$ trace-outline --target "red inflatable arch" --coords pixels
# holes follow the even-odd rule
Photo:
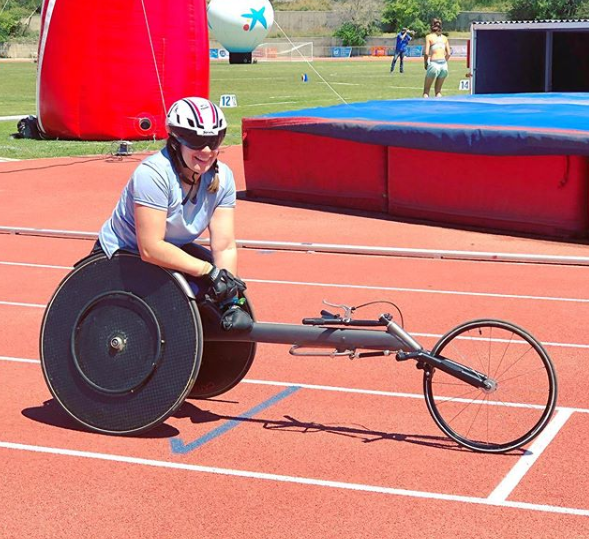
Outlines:
[[[209,50],[205,0],[44,0],[38,62],[37,93],[37,114],[41,129],[48,137],[90,140],[103,140],[164,138],[166,134],[164,121],[167,108],[177,99],[189,95],[209,97]]]

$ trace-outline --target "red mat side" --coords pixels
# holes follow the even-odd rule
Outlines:
[[[282,201],[325,205],[356,209],[385,212],[387,208],[386,195],[386,181],[387,171],[385,147],[325,137],[275,130],[254,129],[245,131],[244,144],[244,167],[247,180],[247,192],[249,197],[271,198]]]
[[[388,171],[389,213],[396,216],[429,219],[448,223],[497,228],[506,230],[565,237],[586,236],[588,228],[588,159],[581,156],[491,156],[435,152],[398,148],[388,148]]]

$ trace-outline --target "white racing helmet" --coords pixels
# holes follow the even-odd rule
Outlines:
[[[182,144],[192,149],[199,150],[207,146],[213,150],[219,148],[225,136],[227,127],[226,119],[221,109],[209,100],[198,97],[188,97],[175,102],[170,108],[167,114],[166,127],[169,134],[175,138]]]

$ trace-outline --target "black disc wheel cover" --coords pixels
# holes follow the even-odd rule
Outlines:
[[[194,385],[201,364],[203,340],[201,321],[196,304],[179,279],[165,269],[144,262],[136,255],[129,253],[117,253],[110,260],[102,253],[82,259],[62,282],[49,303],[42,323],[40,349],[43,372],[50,392],[68,414],[89,429],[110,434],[127,434],[145,432],[166,420],[182,403]]]
[[[246,375],[252,365],[255,358],[257,345],[255,342],[234,342],[206,341],[207,314],[203,311],[202,316],[205,336],[201,366],[198,377],[190,393],[188,398],[203,399],[221,395],[236,386]],[[246,303],[241,307],[255,320],[251,304],[246,297]]]
[[[204,310],[200,312],[203,325],[204,337],[204,342],[202,360],[198,377],[189,395],[190,398],[200,399],[211,398],[222,394],[228,391],[238,384],[246,375],[252,365],[255,358],[257,345],[255,342],[235,342],[207,341],[207,326],[218,324],[218,320],[211,320],[208,311]],[[212,263],[213,259],[210,251],[199,245],[193,243],[183,246],[183,250],[192,256]],[[200,278],[186,276],[187,280],[191,283],[196,294],[197,303],[203,299],[204,292],[209,285]],[[251,303],[244,293],[246,303],[241,307],[255,320]]]

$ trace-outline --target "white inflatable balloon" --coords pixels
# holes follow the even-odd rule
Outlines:
[[[213,35],[229,52],[246,53],[253,51],[267,35],[274,22],[274,12],[269,0],[212,0],[208,7],[208,26]]]

